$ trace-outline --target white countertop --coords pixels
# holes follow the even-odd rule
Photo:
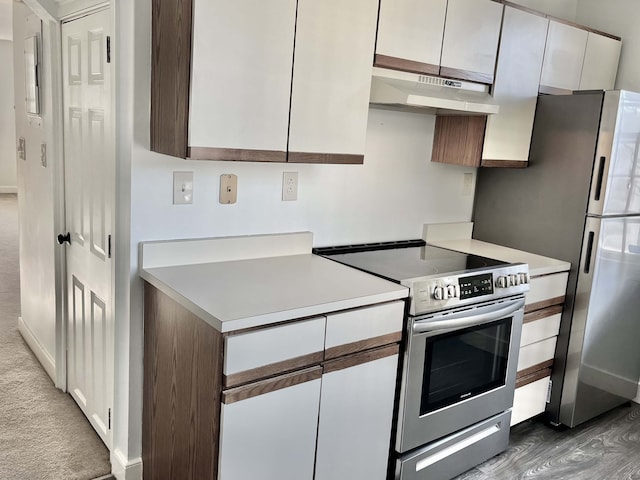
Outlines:
[[[408,288],[309,253],[250,259],[140,268],[139,276],[220,331],[225,332],[263,325],[404,298],[408,296]]]
[[[563,261],[506,247],[469,238],[462,239],[452,239],[428,240],[429,244],[441,247],[487,257],[511,263],[528,263],[530,276],[538,276],[567,271],[570,269],[570,263]]]

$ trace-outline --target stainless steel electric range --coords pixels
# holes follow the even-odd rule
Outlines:
[[[529,289],[528,264],[512,264],[428,245],[422,239],[314,249],[314,253],[409,287],[410,292],[395,438],[395,478],[399,480],[447,480],[507,449],[511,411],[515,386],[517,361],[524,309],[524,295]]]

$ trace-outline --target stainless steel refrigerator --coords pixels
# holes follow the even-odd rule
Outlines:
[[[591,92],[563,96],[540,96],[538,100],[528,167],[524,169],[479,169],[474,208],[474,238],[564,260],[571,263],[565,307],[563,312],[553,368],[551,395],[546,414],[551,422],[573,427],[635,397],[640,374],[640,94],[624,91]]]

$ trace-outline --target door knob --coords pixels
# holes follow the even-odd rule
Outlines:
[[[65,242],[70,244],[71,243],[71,239],[70,232],[65,233],[67,234],[58,234],[57,237],[57,242],[61,245],[63,245]]]

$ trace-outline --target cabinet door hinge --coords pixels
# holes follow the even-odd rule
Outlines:
[[[111,430],[111,408],[109,408],[108,411],[108,429]]]
[[[108,258],[111,258],[112,256],[112,236],[110,235],[108,235],[108,254]]]
[[[111,63],[111,40],[110,36],[107,36],[106,39],[106,61],[107,63]]]

